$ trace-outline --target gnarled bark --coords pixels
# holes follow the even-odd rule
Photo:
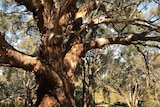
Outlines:
[[[38,86],[37,93],[37,98],[36,107],[77,107],[74,98],[74,92],[75,88],[74,86],[76,73],[80,70],[78,70],[79,65],[83,64],[81,57],[85,55],[88,50],[96,48],[100,48],[106,45],[111,44],[119,44],[128,45],[132,44],[136,41],[160,41],[159,37],[146,37],[148,31],[138,34],[133,33],[126,36],[127,37],[104,38],[100,38],[93,41],[88,42],[84,43],[84,38],[79,31],[82,31],[86,28],[82,26],[82,21],[77,19],[84,17],[88,11],[94,10],[98,6],[96,2],[91,1],[85,6],[78,9],[76,6],[76,1],[72,0],[61,0],[56,6],[53,0],[14,0],[18,3],[26,6],[27,9],[33,13],[35,21],[37,21],[37,25],[41,34],[41,41],[40,52],[39,56],[33,57],[18,51],[12,46],[7,43],[4,38],[4,35],[0,34],[0,53],[1,57],[0,61],[1,65],[7,64],[16,67],[22,68],[28,71],[32,71],[36,74],[37,88]],[[93,26],[102,23],[106,24],[113,23],[129,23],[135,25],[140,25],[149,29],[149,30],[160,32],[160,27],[155,25],[153,29],[151,26],[148,26],[149,23],[144,20],[132,19],[118,19],[106,18],[104,19],[94,19],[85,25],[83,26]],[[106,13],[104,6],[100,5],[99,9]],[[139,22],[148,23],[144,24],[139,23]]]

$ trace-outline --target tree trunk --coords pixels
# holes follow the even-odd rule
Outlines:
[[[28,10],[33,12],[34,19],[37,21],[37,27],[39,28],[41,39],[40,54],[36,57],[25,55],[21,52],[17,52],[13,47],[6,43],[0,42],[0,52],[3,56],[8,57],[9,61],[4,63],[16,62],[10,65],[22,68],[29,71],[33,71],[36,75],[37,89],[37,98],[36,107],[77,107],[74,99],[74,94],[75,86],[74,88],[75,78],[75,74],[77,73],[79,65],[81,65],[81,59],[80,57],[84,55],[84,50],[85,50],[83,42],[80,34],[73,32],[77,32],[79,30],[83,20],[77,20],[75,15],[78,11],[76,7],[76,1],[70,0],[62,0],[57,4],[52,0],[44,0],[40,1],[30,0],[17,0],[15,1],[22,5],[25,5]],[[3,41],[5,39],[0,36],[0,41]],[[94,6],[92,1],[92,4],[86,5],[87,6]],[[93,43],[92,47],[93,45],[97,46],[97,43]],[[88,7],[84,9],[88,11]],[[8,51],[13,50],[10,52]]]
[[[17,50],[12,46],[5,41],[4,35],[0,33],[0,58],[1,56],[0,64],[5,66],[5,64],[19,68],[23,68],[25,70],[34,72],[36,76],[37,86],[37,98],[36,107],[77,107],[74,98],[74,92],[75,74],[77,74],[79,65],[82,65],[81,56],[84,56],[85,52],[94,48],[100,48],[108,44],[116,44],[129,45],[136,41],[155,41],[159,42],[159,37],[144,37],[150,32],[146,31],[141,33],[125,33],[129,35],[123,36],[117,36],[119,37],[104,39],[106,38],[101,38],[88,42],[83,42],[86,34],[85,29],[89,28],[89,26],[93,26],[102,23],[107,25],[111,23],[124,23],[133,24],[144,27],[149,28],[145,25],[136,22],[146,23],[150,25],[150,22],[147,23],[146,20],[130,19],[116,19],[108,18],[108,16],[101,20],[98,19],[98,21],[94,20],[89,21],[86,26],[82,26],[82,19],[87,13],[91,13],[91,11],[99,7],[99,9],[106,12],[105,8],[102,10],[101,6],[92,0],[85,5],[79,8],[77,6],[76,0],[58,0],[60,1],[54,0],[15,0],[18,4],[26,6],[27,10],[32,12],[38,28],[40,33],[41,43],[40,50],[39,48],[40,54],[35,56],[28,55]],[[152,25],[153,26],[152,30],[149,26],[150,31],[159,31],[159,27]]]
[[[86,76],[86,69],[84,65],[83,70],[83,92],[82,103],[83,107],[87,107],[87,99],[86,86],[86,78],[85,80]]]
[[[45,74],[37,73],[39,74],[36,74],[37,81],[39,84],[39,86],[37,90],[37,98],[36,107],[76,107],[76,104],[75,103],[73,93],[74,95],[74,88],[71,83],[67,82],[67,79],[66,78],[62,78],[64,82],[65,83],[61,83],[55,82],[57,81],[53,78],[48,79],[48,76]],[[51,70],[50,72],[52,72]],[[51,73],[50,75],[52,75]]]
[[[54,73],[51,73],[55,71],[49,70],[51,71],[43,72],[37,72],[36,74],[36,78],[38,87],[37,92],[37,98],[36,107],[68,107],[76,107],[76,105],[74,99],[74,86],[70,81],[68,77],[61,73],[59,73],[58,78],[55,78]]]
[[[37,99],[36,106],[39,107],[76,107],[76,104],[74,98],[74,94],[75,86],[74,88],[75,77],[75,73],[80,60],[79,56],[82,50],[81,51],[81,46],[79,45],[72,46],[68,52],[66,52],[61,45],[62,43],[63,38],[59,37],[55,37],[54,40],[57,40],[51,44],[49,45],[51,46],[44,49],[42,46],[41,55],[41,57],[46,60],[44,60],[46,64],[47,71],[39,71],[35,73],[38,87],[37,92]],[[47,52],[47,56],[46,54]]]
[[[89,93],[88,98],[88,106],[86,107],[94,107],[93,97],[92,93],[93,95],[93,85],[94,81],[93,76],[93,72],[91,68],[89,66],[89,78],[88,76],[89,80],[88,89],[88,95]]]
[[[38,27],[41,34],[41,39],[40,54],[37,58],[41,60],[41,63],[35,67],[34,66],[34,70],[36,77],[37,85],[38,89],[37,90],[37,98],[36,107],[76,107],[76,104],[74,98],[74,94],[75,86],[74,88],[75,78],[75,74],[79,65],[80,65],[81,61],[80,57],[84,49],[83,50],[83,45],[78,43],[82,42],[80,36],[69,31],[76,25],[77,30],[79,30],[79,28],[82,23],[80,23],[77,27],[76,21],[72,21],[75,20],[75,14],[78,10],[76,8],[76,1],[70,0],[61,0],[56,6],[56,3],[52,0],[44,0],[40,1],[30,0],[20,1],[22,0],[15,0],[19,3],[26,6],[27,9],[33,12],[34,18],[37,22],[37,27]],[[43,70],[39,69],[39,65],[40,67],[42,62],[44,65]],[[35,71],[36,68],[36,73]]]

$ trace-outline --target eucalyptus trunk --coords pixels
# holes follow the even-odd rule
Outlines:
[[[26,54],[17,50],[12,46],[5,40],[4,34],[0,33],[0,65],[8,65],[12,67],[22,68],[25,70],[34,72],[36,76],[37,88],[37,98],[36,107],[76,107],[74,96],[75,84],[75,75],[80,72],[79,66],[83,63],[82,58],[88,50],[96,48],[101,48],[108,44],[117,44],[128,45],[132,44],[137,41],[155,41],[159,42],[160,41],[158,36],[150,37],[145,36],[151,31],[159,32],[159,25],[158,27],[150,22],[145,21],[147,20],[140,20],[136,18],[122,18],[118,19],[113,17],[108,17],[107,10],[103,4],[99,4],[100,2],[91,1],[80,7],[77,6],[77,1],[75,0],[21,0],[15,0],[18,4],[26,6],[27,10],[32,12],[38,28],[40,33],[41,41],[41,45],[39,49],[39,55],[33,56]],[[89,30],[95,26],[102,23],[106,25],[112,24],[110,25],[122,23],[132,24],[136,26],[141,26],[149,29],[143,32],[139,33],[129,32],[124,36],[118,36],[111,38],[99,38],[94,40],[88,41],[84,41],[85,36]],[[91,12],[93,10],[101,10],[101,12],[105,13],[103,18],[92,19],[86,24],[82,24],[82,20],[86,15],[86,14]],[[115,9],[111,9],[110,12],[114,12]],[[147,24],[150,25],[153,25],[148,27]],[[145,25],[142,23],[146,23]]]
[[[44,66],[48,69],[45,71],[39,71],[35,73],[36,75],[36,79],[39,86],[38,85],[37,96],[37,101],[36,106],[43,107],[54,107],[52,106],[59,107],[76,107],[75,101],[74,98],[74,94],[75,86],[74,88],[75,78],[75,74],[78,70],[78,65],[82,64],[81,63],[81,61],[80,57],[83,50],[81,45],[78,44],[71,46],[71,42],[65,46],[63,43],[64,43],[63,36],[61,35],[56,36],[55,34],[54,39],[54,41],[50,44],[45,44],[46,42],[43,43],[41,48],[40,55],[42,57],[40,57],[46,65]],[[46,38],[42,38],[44,39],[45,42],[46,40]],[[50,32],[53,33],[55,32]]]

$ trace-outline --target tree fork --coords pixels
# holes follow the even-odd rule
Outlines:
[[[37,107],[64,107],[62,106],[71,107],[71,106],[75,107],[76,105],[73,99],[73,92],[68,92],[71,91],[71,85],[70,87],[69,82],[67,83],[64,83],[65,82],[63,81],[67,81],[67,80],[63,78],[63,80],[60,81],[62,82],[64,82],[63,83],[62,83],[57,82],[61,80],[56,80],[54,78],[50,78],[50,81],[48,78],[49,75],[51,75],[52,71],[51,72],[44,76],[44,74],[38,73],[37,72],[36,77],[39,83],[39,86],[37,90],[37,98],[38,96],[36,104]],[[69,85],[65,85],[67,84]]]
[[[132,20],[128,19],[115,19],[111,18],[99,19],[99,21],[93,20],[89,21],[94,25],[92,26],[102,23],[106,24],[113,23],[127,23],[148,28],[148,32],[143,32],[139,34],[132,33],[127,35],[125,37],[105,38],[101,38],[91,41],[87,43],[83,43],[79,38],[72,38],[74,36],[81,37],[77,34],[73,36],[70,31],[75,30],[79,30],[74,28],[74,24],[73,20],[80,18],[78,17],[81,13],[85,13],[82,15],[85,16],[88,10],[96,9],[96,4],[92,2],[86,5],[78,10],[76,7],[76,1],[70,0],[61,0],[56,7],[53,0],[39,0],[41,1],[33,0],[14,0],[21,4],[26,6],[29,11],[33,12],[34,18],[37,22],[37,26],[41,34],[41,42],[40,55],[36,57],[30,56],[18,51],[12,46],[5,41],[4,36],[0,33],[0,55],[4,57],[0,61],[5,64],[9,64],[12,66],[22,68],[26,70],[35,72],[38,90],[37,88],[37,100],[36,107],[76,107],[74,96],[74,91],[75,75],[77,72],[78,66],[82,64],[81,60],[81,56],[82,56],[89,50],[96,48],[100,48],[108,44],[118,44],[129,45],[137,41],[155,41],[160,42],[160,37],[146,37],[147,33],[153,31],[160,32],[159,26],[154,26],[151,30],[151,26],[148,26],[149,23],[143,20],[139,20],[135,19]],[[65,44],[64,40],[64,36],[67,32],[73,40],[68,39],[68,40]],[[146,24],[139,23],[141,22],[146,23]],[[103,9],[105,12],[105,7]],[[79,27],[80,29],[81,22]],[[89,27],[89,23],[87,26]],[[71,27],[71,29],[68,28]]]

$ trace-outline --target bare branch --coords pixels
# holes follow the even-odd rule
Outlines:
[[[86,43],[84,44],[85,50],[86,51],[90,50],[91,49],[97,48],[101,48],[106,45],[112,44],[116,44],[129,45],[134,43],[132,42],[139,41],[155,41],[160,42],[160,38],[159,36],[155,37],[147,37],[145,36],[149,33],[148,32],[144,32],[139,34],[134,33],[127,35],[129,36],[123,37],[107,38],[108,39],[102,38],[97,39],[94,41],[90,41],[92,42]]]
[[[151,26],[156,27],[160,27],[160,26],[158,26],[149,21],[145,20],[137,19],[138,18],[132,19],[125,19],[127,18],[121,19],[116,19],[110,18],[98,17],[100,18],[96,18],[92,20],[92,23],[97,24],[103,23],[108,24],[113,23],[117,24],[118,23],[122,23],[133,24],[133,23],[137,24],[135,23],[140,24],[143,26],[147,27],[147,24]],[[160,28],[157,28],[159,29],[160,29]]]
[[[160,46],[157,44],[146,44],[148,43],[141,41],[139,41],[135,43],[131,43],[134,45],[140,45],[146,47],[146,46],[154,48],[160,49]]]
[[[139,46],[135,45],[136,49],[137,47],[138,52],[140,52],[143,57],[145,62],[146,68],[148,75],[150,74],[149,71],[148,58],[145,54],[145,53],[141,51]]]

